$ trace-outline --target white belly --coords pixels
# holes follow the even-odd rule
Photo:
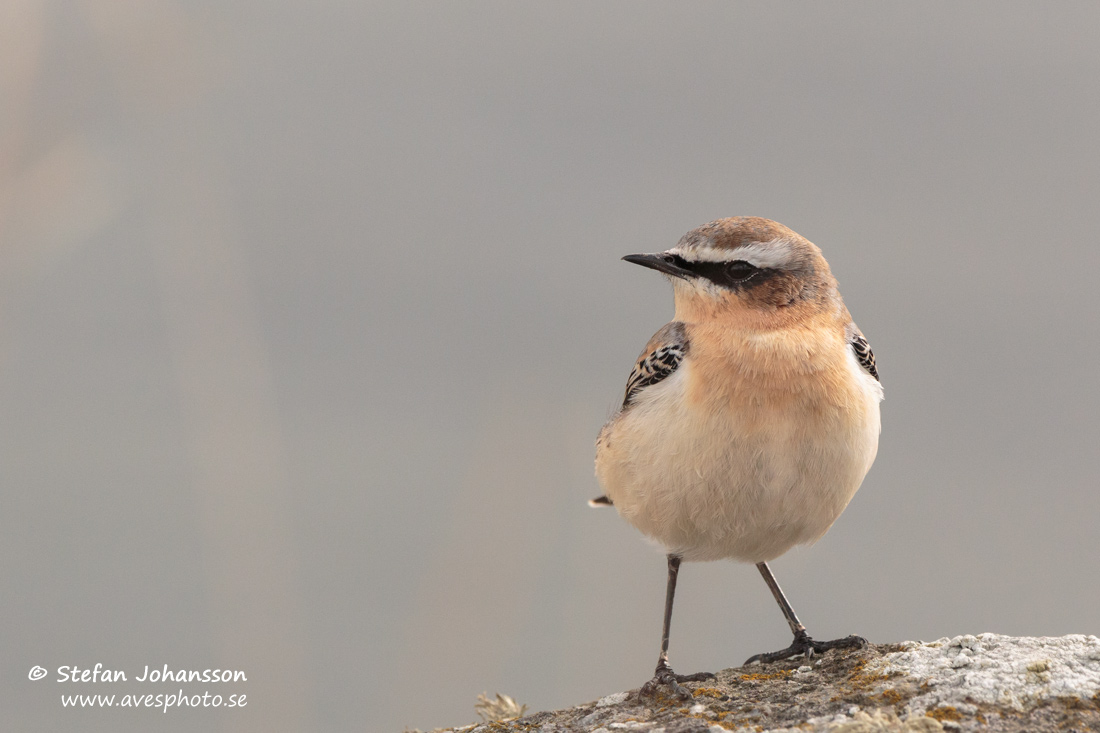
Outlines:
[[[826,533],[854,495],[875,458],[880,430],[879,407],[882,392],[877,382],[859,368],[852,356],[854,387],[845,401],[818,399],[813,388],[804,390],[798,400],[787,400],[779,407],[769,407],[767,398],[749,401],[735,409],[720,401],[691,405],[684,398],[686,381],[692,377],[687,363],[667,379],[645,390],[628,410],[611,420],[600,435],[595,473],[620,515],[672,553],[697,561],[731,558],[751,562],[769,561],[798,544],[814,542]]]

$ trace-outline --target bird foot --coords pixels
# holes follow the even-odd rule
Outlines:
[[[803,655],[808,659],[812,658],[815,654],[834,649],[862,648],[868,644],[867,640],[862,637],[854,635],[839,639],[828,641],[814,641],[804,630],[796,634],[793,642],[788,648],[774,652],[758,654],[751,657],[744,663],[746,666],[757,662],[768,663]]]
[[[693,694],[679,683],[685,682],[696,682],[715,678],[714,674],[705,672],[688,675],[676,675],[666,661],[661,660],[656,668],[655,676],[641,687],[639,691],[641,696],[650,697],[660,697],[662,687],[667,688],[672,697],[682,700],[692,700]]]

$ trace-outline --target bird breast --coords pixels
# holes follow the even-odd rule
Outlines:
[[[829,529],[858,489],[877,452],[881,390],[876,380],[861,369],[842,335],[830,330],[732,335],[691,328],[691,355],[671,377],[641,392],[633,403],[604,426],[597,451],[597,476],[620,514],[650,538],[687,560],[736,559],[753,563],[773,559],[795,545],[816,541]]]

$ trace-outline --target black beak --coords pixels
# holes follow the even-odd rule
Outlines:
[[[671,276],[687,279],[694,275],[691,271],[676,264],[674,256],[663,253],[655,254],[635,254],[624,256],[622,260],[656,270]]]

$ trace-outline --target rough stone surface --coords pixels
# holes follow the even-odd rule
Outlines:
[[[1100,638],[1079,635],[1051,638],[1015,638],[990,633],[935,641],[870,646],[861,650],[831,651],[809,663],[804,659],[724,670],[713,680],[687,684],[692,700],[641,697],[637,688],[572,708],[513,719],[439,730],[457,733],[574,733],[722,733],[726,731],[851,733],[969,731],[1043,732],[1100,731]]]

